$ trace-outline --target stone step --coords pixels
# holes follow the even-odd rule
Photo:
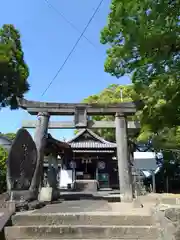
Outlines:
[[[147,226],[154,225],[154,223],[153,219],[151,215],[123,215],[119,213],[114,214],[110,213],[111,214],[104,212],[100,213],[31,213],[27,214],[18,213],[12,217],[12,224],[16,226],[40,225],[102,225],[100,226],[112,225],[116,226],[120,225]]]
[[[44,225],[42,226],[21,226],[5,227],[5,234],[6,240],[31,239],[35,238],[40,240],[45,239],[102,239],[113,239],[111,238],[118,239],[145,239],[154,240],[158,238],[158,229],[153,226],[96,226],[90,225],[92,226],[79,225],[73,226],[67,225],[55,226]]]
[[[98,192],[92,192],[94,193],[88,192],[73,192],[69,193],[61,193],[60,198],[62,200],[66,201],[83,200],[104,200],[110,202],[120,202],[121,200],[120,198],[120,194],[103,194],[103,195]]]

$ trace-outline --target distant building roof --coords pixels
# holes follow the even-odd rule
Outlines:
[[[6,137],[2,135],[0,135],[0,146],[4,147],[6,150],[9,150],[12,144],[12,141],[10,140]]]
[[[47,154],[51,153],[53,151],[56,153],[61,154],[66,152],[66,153],[70,152],[68,153],[72,152],[71,146],[67,142],[63,142],[56,139],[51,136],[51,134],[48,134],[46,143],[45,152]]]
[[[96,150],[105,149],[111,149],[111,150],[116,148],[116,143],[114,143],[107,141],[101,137],[99,136],[89,129],[83,129],[71,139],[67,142],[71,147],[73,149],[98,149]]]

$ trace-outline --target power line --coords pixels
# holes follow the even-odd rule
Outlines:
[[[50,0],[44,0],[50,8],[52,8],[57,14],[61,16],[61,18],[63,18],[65,22],[66,22],[79,33],[81,33],[81,31],[69,20],[55,7],[48,1]],[[83,36],[92,46],[96,48],[95,44],[85,36],[83,34]]]
[[[57,72],[51,81],[48,85],[47,87],[42,94],[43,97],[44,95],[50,87],[61,71],[72,54],[80,41],[87,29],[95,16],[104,0],[101,0],[94,12],[93,14],[86,25],[84,29],[75,43],[73,47],[67,56],[65,60],[58,70]]]

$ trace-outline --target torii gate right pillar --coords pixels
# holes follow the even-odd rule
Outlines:
[[[117,153],[118,166],[119,180],[120,187],[121,201],[132,201],[133,199],[132,179],[132,175],[130,163],[130,155],[128,149],[128,144],[127,125],[127,121],[125,116],[119,113],[116,113],[115,118],[116,135]]]

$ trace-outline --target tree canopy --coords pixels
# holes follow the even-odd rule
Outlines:
[[[7,151],[1,146],[0,147],[0,193],[4,192],[6,189],[6,162],[8,155]],[[16,134],[14,133],[5,133],[7,134],[0,133],[1,136],[4,136],[11,140],[13,140],[15,138]]]
[[[107,26],[101,31],[101,42],[110,46],[107,52],[107,58],[105,64],[105,71],[114,76],[119,77],[125,74],[131,74],[135,90],[144,103],[144,108],[142,109],[141,120],[148,125],[151,130],[156,133],[160,129],[167,127],[172,127],[180,125],[180,83],[179,79],[180,75],[180,21],[179,11],[180,5],[180,1],[169,1],[165,0],[161,1],[143,1],[132,0],[128,1],[122,0],[112,0]]]
[[[136,142],[140,142],[147,143],[150,138],[153,145],[151,146],[157,150],[165,150],[178,149],[180,146],[180,127],[171,127],[173,128],[166,127],[162,128],[155,133],[152,132],[151,127],[148,125],[141,122],[141,129],[139,135],[134,136],[132,140]],[[83,100],[83,102],[88,103],[116,103],[134,101],[139,99],[139,95],[135,92],[133,84],[129,85],[111,84],[106,88],[99,93],[98,94],[92,95]],[[115,141],[115,129],[93,129],[93,131],[105,139],[109,141]],[[114,116],[92,116],[92,120],[100,121],[102,120],[106,121],[110,121],[114,120]],[[137,112],[137,115],[128,120],[139,120],[139,115]]]
[[[0,107],[4,107],[8,105],[12,108],[16,108],[17,104],[16,97],[23,97],[24,93],[26,93],[29,89],[29,85],[27,79],[29,75],[29,71],[27,66],[24,60],[24,55],[21,44],[20,35],[17,29],[12,25],[3,25],[0,29]]]
[[[92,95],[83,100],[84,103],[112,103],[129,102],[133,101],[133,99],[137,98],[137,95],[133,89],[133,85],[127,85],[125,86],[117,84],[112,84],[110,85],[98,94]],[[111,141],[115,141],[115,133],[114,129],[99,129],[93,131],[97,133],[97,134],[101,136],[105,139]],[[99,115],[101,116],[94,116],[93,115],[92,120],[101,121],[101,120],[108,121],[114,120],[114,117],[112,116],[103,116]]]
[[[113,103],[130,102],[139,100],[139,97],[134,90],[134,88],[132,84],[128,85],[112,84],[110,84],[110,85],[99,93],[94,95],[92,95],[83,100],[84,103],[109,103]],[[115,130],[113,129],[99,129],[95,130],[94,128],[93,132],[94,131],[105,139],[109,141],[115,141]],[[103,116],[99,115],[101,116],[94,116],[93,115],[92,120],[99,121],[103,120],[106,121],[110,121],[114,120],[114,116]],[[139,120],[138,113],[137,115],[128,117],[128,120]]]
[[[7,156],[8,156],[6,151],[0,146],[0,193],[4,192],[6,189],[6,164]]]

